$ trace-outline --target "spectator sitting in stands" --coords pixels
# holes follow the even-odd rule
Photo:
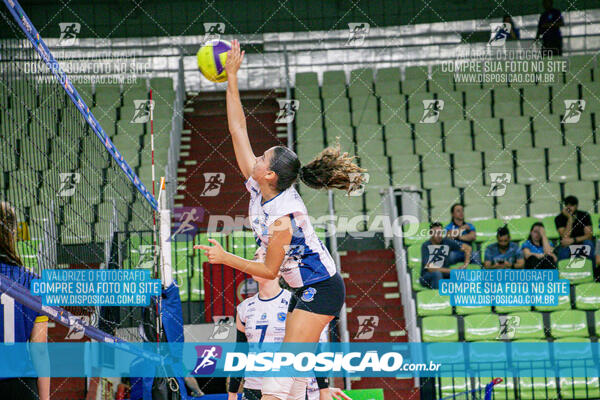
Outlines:
[[[476,239],[476,231],[473,225],[464,221],[464,210],[463,205],[456,203],[451,208],[451,214],[452,220],[445,228],[448,237],[462,243],[467,244],[470,248]],[[465,261],[465,252],[457,248],[457,250],[451,250],[449,257],[449,264],[451,265]],[[481,265],[481,259],[478,252],[472,252],[469,262]]]
[[[523,255],[517,244],[511,241],[510,237],[510,233],[507,227],[503,226],[498,229],[496,236],[498,241],[487,246],[484,259],[484,267],[492,269],[513,268],[523,268],[524,264],[524,260]]]
[[[544,13],[540,17],[535,39],[538,40],[541,36],[542,40],[542,56],[562,56],[562,36],[560,31],[560,27],[564,26],[564,21],[559,9],[553,8],[553,0],[543,0]]]
[[[422,244],[421,250],[422,264],[420,281],[423,286],[433,289],[438,289],[440,279],[448,279],[450,276],[450,252],[454,250],[461,250],[470,260],[471,248],[469,245],[444,237],[445,236],[442,224],[438,222],[435,222],[430,225],[430,239]],[[464,269],[468,265],[468,261],[458,268]]]
[[[567,196],[564,201],[564,207],[561,213],[555,217],[555,224],[560,236],[560,245],[558,248],[558,260],[567,259],[575,255],[574,253],[579,247],[579,251],[583,250],[585,256],[593,261],[594,248],[592,224],[590,214],[584,211],[578,210],[578,199],[574,196]],[[579,246],[570,247],[577,244]]]
[[[520,38],[520,31],[519,29],[514,22],[511,16],[507,14],[503,16],[503,23],[507,23],[511,25],[509,37],[509,39],[514,40],[519,40]]]
[[[554,269],[556,266],[557,258],[553,251],[552,243],[548,239],[542,222],[536,222],[532,225],[528,239],[522,244],[522,250],[525,261],[525,268],[530,269]]]

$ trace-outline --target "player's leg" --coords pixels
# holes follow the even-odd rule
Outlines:
[[[284,342],[291,343],[298,343],[307,342],[318,343],[322,331],[338,314],[345,301],[345,288],[341,276],[337,274],[327,280],[313,284],[303,288],[292,294],[289,311],[286,320],[286,326]],[[300,378],[264,378],[263,383],[263,400],[294,400],[301,393],[305,393],[308,379]]]

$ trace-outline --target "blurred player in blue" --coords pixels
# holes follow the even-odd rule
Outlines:
[[[245,300],[237,306],[236,324],[237,328],[237,342],[261,343],[266,342],[282,342],[285,334],[285,323],[287,315],[287,311],[292,294],[279,286],[279,279],[267,280],[253,275],[253,279],[259,284],[259,290],[257,294]],[[308,400],[351,399],[338,388],[329,388],[327,378],[313,378],[308,381],[306,396]],[[262,378],[256,377],[248,377],[244,380],[242,400],[260,400],[262,396]],[[228,386],[229,400],[236,400],[242,378],[231,377]],[[320,342],[328,342],[327,327],[321,333]]]
[[[27,342],[47,342],[47,326],[48,318],[24,306],[5,293],[0,292],[0,342],[4,343]],[[0,274],[30,290],[31,280],[37,277],[24,267],[16,250],[17,219],[15,211],[11,205],[5,202],[0,202]],[[0,397],[4,399],[35,400],[50,400],[50,377],[31,378],[25,377],[23,378],[0,379]],[[35,346],[30,355],[36,367],[42,367],[48,363],[47,352]],[[22,360],[24,364],[19,366],[12,363],[18,364],[21,360],[11,360],[11,368],[25,368],[29,361],[25,354]]]

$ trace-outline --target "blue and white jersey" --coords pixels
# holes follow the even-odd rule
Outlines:
[[[285,324],[289,302],[292,294],[289,291],[282,289],[278,295],[269,299],[261,299],[258,294],[248,298],[237,306],[237,314],[240,321],[244,326],[245,330],[245,334],[249,343],[276,342],[283,342],[285,331]],[[244,387],[250,389],[261,390],[262,386],[262,379],[257,377],[245,377]],[[328,341],[327,328],[325,328],[321,334],[320,341],[324,342]],[[314,380],[314,384],[318,391],[316,384],[316,380]]]
[[[269,239],[269,226],[278,219],[286,215],[290,217],[293,230],[292,241],[286,251],[285,257],[280,268],[281,275],[291,288],[298,288],[328,279],[336,273],[335,264],[328,250],[317,236],[310,221],[307,210],[300,196],[294,188],[290,187],[273,198],[264,202],[258,183],[251,176],[246,182],[246,186],[251,195],[249,206],[249,219],[259,247],[265,255]]]

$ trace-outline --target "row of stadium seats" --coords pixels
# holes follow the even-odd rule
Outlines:
[[[554,377],[522,377],[518,378],[504,378],[503,382],[494,385],[493,400],[511,400],[515,399],[528,400],[534,400],[581,399],[596,398],[600,397],[600,388],[597,378],[578,378],[562,377],[558,379]],[[450,398],[462,392],[473,390],[484,393],[486,385],[494,378],[490,377],[479,376],[472,379],[461,377],[443,377],[439,379],[439,394],[444,398]],[[487,373],[492,371],[483,371]]]
[[[515,324],[515,331],[511,338],[515,340],[542,340],[551,338],[555,339],[570,338],[584,338],[595,337],[600,330],[600,311],[590,311],[594,323],[589,326],[586,311],[566,309],[548,312],[548,322],[544,322],[544,313],[535,311],[510,311],[505,317],[510,318],[519,318],[519,324]],[[424,316],[421,322],[423,342],[492,341],[501,339],[500,320],[501,316],[493,314],[486,313],[457,316],[448,315],[440,316]],[[458,329],[461,324],[463,329]]]
[[[416,295],[417,316],[422,317],[441,315],[461,315],[484,314],[492,320],[498,319],[496,315],[491,314],[492,306],[457,306],[453,308],[450,304],[450,297],[440,295],[438,290],[421,290]],[[592,282],[575,285],[572,292],[573,300],[568,296],[560,296],[558,306],[534,306],[533,309],[539,312],[551,312],[569,310],[573,309],[585,311],[595,311],[600,310],[600,283]],[[494,311],[498,314],[505,314],[517,312],[530,312],[532,307],[528,306],[495,306]],[[597,326],[600,326],[600,320],[597,320]],[[551,335],[555,338],[560,336]]]

